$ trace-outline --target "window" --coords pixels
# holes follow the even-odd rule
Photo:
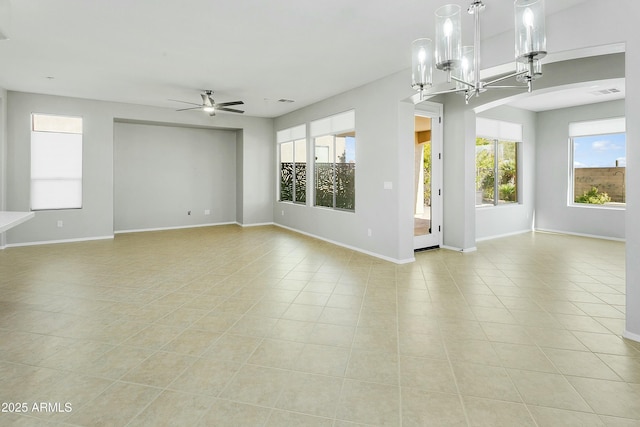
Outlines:
[[[355,181],[356,155],[355,146],[356,142],[355,133],[355,111],[351,111],[315,121],[311,123],[311,133],[314,138],[315,206],[319,206],[350,211],[355,211]]]
[[[82,208],[82,118],[39,114],[32,114],[31,153],[31,210],[76,209]]]
[[[569,127],[571,163],[570,173],[571,181],[569,188],[569,203],[583,206],[618,207],[622,208],[626,206],[626,150],[625,117],[600,120],[570,123]]]
[[[280,160],[279,169],[279,201],[289,201],[297,203],[306,203],[306,183],[307,167],[306,132],[305,125],[301,125],[296,127],[283,130],[277,133],[277,140],[279,147],[279,156]]]
[[[478,118],[476,129],[476,206],[491,206],[519,203],[518,180],[518,165],[519,149],[522,138],[522,126],[518,124],[493,120]]]

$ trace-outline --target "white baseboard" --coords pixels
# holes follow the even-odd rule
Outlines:
[[[477,251],[477,247],[465,248],[461,248],[448,246],[446,245],[441,245],[440,248],[453,251],[466,253],[473,252]]]
[[[534,231],[537,232],[545,233],[560,234],[577,236],[582,237],[594,238],[599,239],[617,241],[624,242],[627,240],[624,238],[619,238],[604,236],[572,232],[560,230],[548,229],[539,228],[535,228]]]
[[[133,233],[143,232],[158,231],[162,231],[182,229],[196,228],[216,226],[227,225],[237,225],[237,222],[225,222],[221,223],[215,223],[199,224],[182,226],[160,227],[156,228],[134,229],[118,230],[114,231],[114,234]]]
[[[109,236],[100,236],[81,238],[70,239],[54,240],[43,241],[29,242],[6,244],[5,248],[14,247],[18,247],[31,246],[52,244],[69,243],[91,241],[100,240],[104,240],[113,239],[114,235]]]
[[[484,237],[480,238],[476,238],[476,242],[479,242],[507,237],[523,234],[530,233],[534,231],[533,229],[527,229],[523,230],[513,232],[497,235]]]
[[[631,333],[625,329],[623,332],[622,336],[627,339],[635,341],[640,343],[640,334]]]
[[[245,224],[237,222],[235,224],[239,225],[239,226],[244,228],[248,227],[267,226],[271,225],[275,225],[274,222],[257,223]]]
[[[407,259],[397,259],[393,258],[380,254],[372,252],[355,247],[339,242],[309,233],[293,228],[276,223],[274,223],[275,226],[320,240],[348,249],[352,250],[397,264],[405,264],[415,262],[415,256]]]

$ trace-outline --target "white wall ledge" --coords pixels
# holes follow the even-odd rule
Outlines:
[[[36,213],[32,212],[22,212],[4,211],[0,211],[0,233],[4,232],[34,217]]]

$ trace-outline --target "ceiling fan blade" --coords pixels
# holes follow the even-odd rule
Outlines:
[[[199,106],[195,107],[192,107],[175,110],[178,111],[183,111],[192,110],[201,109],[201,107]]]
[[[216,109],[219,111],[225,111],[230,112],[239,113],[241,114],[245,112],[240,110],[230,108],[222,107]]]
[[[167,99],[170,101],[178,102],[193,105],[200,106],[201,104],[179,100],[171,99]]]
[[[215,104],[215,106],[216,108],[229,106],[236,105],[241,105],[245,103],[242,101],[234,101],[232,102],[226,102]]]

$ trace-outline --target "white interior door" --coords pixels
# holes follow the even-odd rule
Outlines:
[[[441,119],[442,104],[424,102],[415,106],[414,147],[414,160],[413,164],[414,176],[414,196],[413,200],[414,208],[414,249],[438,247],[442,244],[442,127]]]

